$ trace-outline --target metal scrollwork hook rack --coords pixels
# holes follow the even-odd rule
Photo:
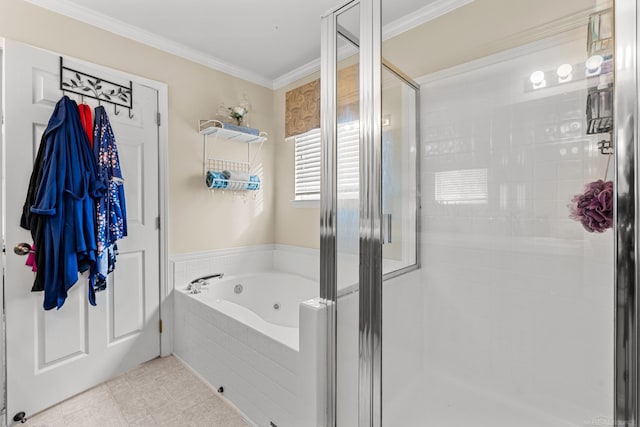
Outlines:
[[[133,119],[134,115],[132,112],[133,106],[133,92],[132,81],[129,81],[129,87],[121,85],[69,67],[64,65],[64,61],[61,55],[59,59],[60,68],[59,72],[60,80],[60,89],[65,93],[71,93],[80,95],[83,103],[85,97],[88,98],[96,99],[101,106],[103,102],[113,104],[114,108],[114,115],[120,115],[119,107],[123,107],[128,109],[128,115],[129,119]]]

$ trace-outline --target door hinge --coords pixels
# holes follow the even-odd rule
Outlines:
[[[161,318],[159,321],[159,333],[162,334],[163,332],[163,322]]]
[[[156,220],[156,229],[158,229],[159,230],[161,225],[161,221],[160,217],[157,217]]]
[[[157,126],[160,126],[161,124],[161,114],[159,111],[157,114]]]

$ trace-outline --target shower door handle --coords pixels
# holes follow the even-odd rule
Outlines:
[[[382,244],[392,243],[392,214],[388,213],[389,214],[382,214],[381,229],[382,227]]]

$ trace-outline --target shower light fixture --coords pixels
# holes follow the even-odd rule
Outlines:
[[[557,68],[558,83],[562,83],[571,81],[573,76],[572,75],[573,68],[571,64],[565,63],[561,65]]]
[[[539,70],[533,72],[530,77],[530,81],[533,85],[533,89],[538,89],[542,88],[546,86],[545,74],[543,71]]]
[[[600,72],[600,68],[604,62],[604,58],[600,55],[594,55],[585,60],[586,74],[589,76],[595,75]]]

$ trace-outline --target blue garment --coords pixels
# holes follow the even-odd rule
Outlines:
[[[94,199],[101,195],[105,189],[103,183],[98,180],[96,163],[80,120],[77,104],[65,95],[56,105],[41,142],[45,144],[42,174],[34,202],[30,209],[31,213],[41,217],[43,232],[43,245],[38,245],[38,251],[44,251],[44,264],[38,266],[38,273],[43,275],[44,299],[43,306],[45,310],[62,307],[66,299],[68,290],[78,281],[78,272],[86,271],[95,264],[97,256],[97,245],[95,235]]]
[[[105,288],[107,275],[115,268],[115,244],[117,240],[127,236],[127,226],[125,196],[122,173],[119,161],[119,157],[114,134],[104,107],[98,106],[95,110],[94,135],[94,153],[98,169],[98,177],[108,189],[96,202],[98,261],[96,265],[96,269],[91,276],[96,278],[94,286],[97,291]]]

